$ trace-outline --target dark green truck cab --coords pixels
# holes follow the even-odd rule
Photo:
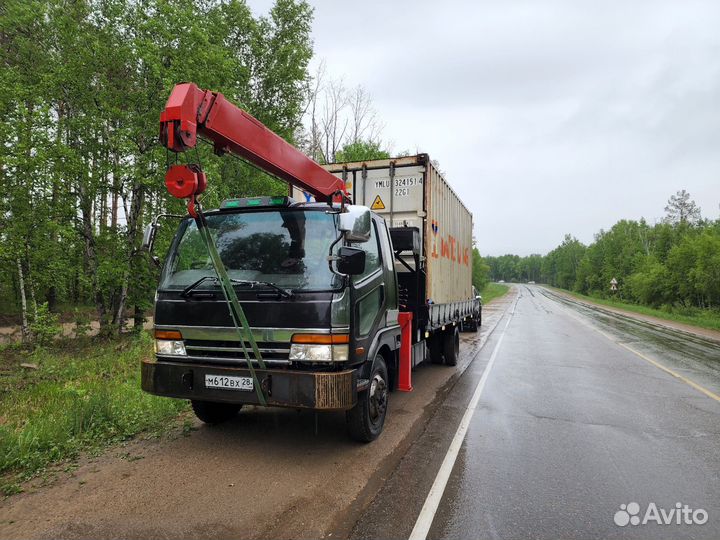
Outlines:
[[[289,197],[227,200],[218,210],[205,213],[206,223],[244,311],[266,369],[262,369],[248,342],[240,340],[194,218],[187,217],[181,222],[164,264],[155,304],[155,357],[142,363],[142,388],[156,395],[190,400],[198,417],[213,424],[232,417],[245,404],[260,405],[254,381],[259,381],[268,406],[347,411],[348,428],[353,439],[372,441],[382,430],[387,409],[388,393],[396,382],[401,331],[398,322],[398,289],[392,242],[385,220],[364,207],[350,206],[343,209],[323,203],[296,203]],[[257,379],[252,378],[242,346],[248,351]]]

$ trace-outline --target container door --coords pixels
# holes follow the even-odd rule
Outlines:
[[[356,204],[366,205],[384,218],[390,227],[413,226],[423,230],[424,206],[424,181],[425,167],[421,166],[396,167],[391,178],[391,168],[368,170],[366,179],[362,179],[362,171],[355,171],[354,178],[355,185],[352,190]]]

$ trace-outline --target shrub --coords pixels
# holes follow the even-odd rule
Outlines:
[[[30,326],[31,333],[36,346],[43,347],[48,345],[61,331],[61,327],[58,321],[58,316],[50,312],[47,302],[39,305],[37,309],[37,315]]]

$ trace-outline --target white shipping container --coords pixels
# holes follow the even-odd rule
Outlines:
[[[391,227],[417,227],[420,232],[427,278],[427,299],[436,305],[472,299],[472,215],[432,163],[427,154],[420,154],[415,156],[363,162],[330,164],[323,167],[344,180],[354,204],[365,205],[384,217]],[[293,197],[299,201],[308,200],[307,195],[293,187]],[[405,271],[401,264],[396,264],[397,271]]]

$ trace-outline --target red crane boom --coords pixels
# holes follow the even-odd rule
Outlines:
[[[313,160],[270,130],[255,118],[226,99],[222,94],[200,89],[193,83],[181,83],[174,87],[160,117],[160,139],[162,144],[173,152],[183,152],[196,146],[198,135],[213,142],[217,154],[232,152],[268,172],[311,193],[317,200],[331,201],[339,192],[347,198],[343,181],[325,170]],[[171,194],[179,198],[190,198],[189,211],[194,215],[195,196],[203,192],[206,186],[206,177],[198,165],[174,165],[166,172],[166,184]]]

